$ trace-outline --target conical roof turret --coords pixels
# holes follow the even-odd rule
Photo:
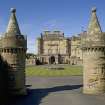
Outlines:
[[[94,7],[93,6],[92,11],[91,18],[89,24],[87,32],[89,34],[93,34],[98,33],[96,34],[101,33],[102,33],[101,27],[99,23],[98,18],[96,14],[96,8]]]
[[[16,15],[16,9],[12,8],[11,9],[11,14],[9,22],[7,28],[6,33],[9,35],[20,35],[21,34],[17,20]]]

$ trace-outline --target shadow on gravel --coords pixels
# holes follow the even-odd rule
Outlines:
[[[23,96],[13,97],[11,99],[11,103],[10,101],[8,105],[39,105],[44,97],[46,97],[48,94],[52,92],[56,92],[68,90],[78,89],[79,88],[83,86],[81,85],[66,85],[64,86],[58,86],[50,88],[35,89],[28,89],[28,95],[27,96]]]

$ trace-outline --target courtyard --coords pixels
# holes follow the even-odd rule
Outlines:
[[[35,74],[33,75],[27,75],[26,78],[26,85],[28,89],[28,94],[26,96],[16,97],[12,98],[12,104],[11,101],[9,105],[105,105],[105,94],[97,95],[87,95],[82,93],[83,82],[83,78],[82,75],[72,76],[73,75],[65,76],[49,76],[43,75],[45,76],[35,76]],[[42,67],[43,69],[43,66]]]

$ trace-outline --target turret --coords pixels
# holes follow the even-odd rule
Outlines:
[[[2,50],[1,54],[3,58],[8,64],[9,65],[8,72],[8,85],[9,93],[12,94],[17,95],[22,94],[26,94],[25,81],[25,61],[27,46],[27,40],[25,36],[21,34],[17,20],[16,15],[16,9],[12,8],[11,10],[11,14],[10,18],[6,32],[3,37],[2,40]]]
[[[83,64],[84,68],[83,73],[83,92],[87,94],[95,94],[104,93],[105,91],[105,35],[102,31],[96,14],[96,8],[93,8],[92,10],[91,17],[88,28],[86,37],[84,45],[82,48],[83,54]]]

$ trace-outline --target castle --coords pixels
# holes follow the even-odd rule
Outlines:
[[[74,36],[70,38],[66,38],[62,32],[58,31],[54,31],[52,32],[46,31],[40,35],[42,36],[37,39],[38,43],[38,57],[42,63],[55,64],[53,63],[59,64],[63,63],[74,64],[82,64],[83,62],[83,92],[86,93],[90,94],[105,93],[105,32],[102,32],[96,13],[96,9],[94,8],[93,7],[90,22],[87,31],[82,33],[77,36]],[[27,94],[25,84],[25,62],[27,46],[27,38],[23,35],[21,34],[17,20],[16,15],[16,9],[11,8],[11,14],[7,29],[5,33],[0,39],[0,80],[1,84],[0,89],[0,99],[2,99],[7,94],[18,95],[22,95]]]
[[[60,64],[64,64],[81,65],[82,63],[83,57],[81,47],[81,43],[82,39],[86,36],[86,32],[85,31],[80,34],[70,37],[66,37],[63,35],[65,34],[60,31],[44,31],[38,39],[37,37],[38,53],[38,57],[40,61],[44,64],[55,64],[53,63]]]
[[[41,34],[41,38],[38,38],[38,55],[40,55],[40,61],[44,63],[52,64],[56,62],[57,63],[63,63],[68,62],[67,59],[68,61],[67,57],[68,58],[70,54],[69,46],[70,48],[70,42],[69,38],[65,38],[64,35],[65,34],[59,31],[49,32],[51,31],[45,31],[45,32]]]
[[[22,95],[28,93],[26,92],[25,81],[25,62],[27,46],[27,40],[26,36],[22,35],[20,31],[16,16],[16,9],[12,8],[11,10],[11,14],[9,22],[7,28],[6,32],[5,32],[0,39],[0,79],[1,83],[0,87],[0,98],[2,99],[1,97],[3,97],[4,93],[12,95]]]
[[[78,36],[74,36],[70,38],[66,38],[64,37],[64,33],[62,33],[59,31],[52,32],[46,31],[45,31],[43,35],[42,33],[40,38],[38,38],[38,51],[39,59],[44,63],[52,63],[50,64],[57,63],[61,63],[78,64],[82,64],[80,63],[82,60],[83,68],[83,93],[90,94],[96,94],[105,93],[105,32],[102,32],[101,27],[96,14],[96,8],[92,8],[91,18],[89,24],[88,28],[86,32],[84,32]]]

